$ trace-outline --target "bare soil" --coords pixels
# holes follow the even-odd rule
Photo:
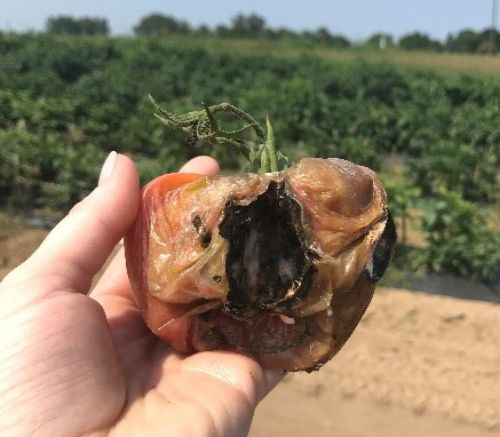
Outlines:
[[[11,270],[26,259],[40,244],[48,233],[48,230],[38,229],[19,229],[0,237],[0,280]]]
[[[383,289],[377,292],[365,316],[345,348],[329,363],[319,371],[311,374],[290,374],[258,407],[250,435],[256,437],[273,435],[300,436],[382,437],[417,436],[491,437],[500,435],[500,306],[490,303],[423,294],[402,289]],[[25,259],[42,241],[48,231],[33,229],[20,229],[0,238],[0,279],[10,270]]]

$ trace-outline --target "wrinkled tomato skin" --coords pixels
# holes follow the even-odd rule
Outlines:
[[[147,270],[146,266],[149,240],[144,238],[150,227],[150,221],[155,211],[144,209],[154,207],[152,200],[195,180],[203,176],[198,174],[180,173],[173,173],[160,176],[149,183],[142,189],[139,210],[134,224],[125,239],[125,249],[127,270],[136,302],[148,326],[155,334],[168,343],[175,349],[181,352],[190,353],[192,349],[188,342],[188,336],[190,319],[182,316],[186,311],[186,305],[182,305],[162,302],[147,291]],[[172,320],[171,324],[165,325],[165,320]]]
[[[359,322],[371,300],[379,276],[380,260],[374,265],[375,253],[382,254],[378,248],[389,220],[386,193],[380,180],[373,171],[344,160],[305,158],[283,172],[208,177],[203,175],[178,173],[165,175],[154,180],[142,190],[138,215],[125,240],[127,269],[135,299],[146,323],[153,333],[180,352],[187,354],[205,350],[224,349],[251,355],[264,367],[293,371],[311,371],[319,368],[341,349]],[[274,282],[272,275],[261,284],[248,278],[259,277],[262,267],[267,273],[271,267],[278,277],[300,274],[284,296],[276,294],[275,306],[259,307],[251,298],[274,295],[275,290],[265,286]],[[383,271],[391,259],[395,236],[383,254]],[[236,290],[240,290],[242,309],[229,303]],[[291,258],[298,246],[308,258]],[[299,215],[291,215],[295,204],[300,206]],[[225,224],[228,216],[236,221],[228,228]],[[270,236],[277,243],[267,244]],[[272,218],[262,223],[259,217]]]

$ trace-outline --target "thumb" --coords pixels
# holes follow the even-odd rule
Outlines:
[[[44,278],[44,290],[39,290],[43,293],[54,291],[68,290],[84,293],[88,292],[93,277],[103,265],[116,244],[124,235],[135,219],[139,200],[139,185],[138,174],[133,161],[126,156],[111,152],[104,163],[97,188],[73,208],[67,216],[54,228],[36,251],[18,270],[16,274],[29,273],[29,277]]]

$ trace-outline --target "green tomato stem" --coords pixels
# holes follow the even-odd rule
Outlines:
[[[203,110],[190,112],[178,115],[161,108],[151,96],[148,96],[156,110],[155,116],[170,128],[183,130],[188,132],[191,142],[206,141],[212,144],[226,144],[236,146],[246,151],[248,160],[252,168],[256,159],[260,157],[260,166],[257,170],[262,173],[279,171],[287,167],[287,160],[276,147],[273,129],[269,117],[266,118],[267,135],[261,126],[251,115],[229,103],[222,103],[210,106],[202,102]],[[222,112],[231,114],[245,123],[242,127],[232,130],[223,130],[215,115]],[[255,143],[251,143],[241,135],[251,128],[261,145],[256,148]]]
[[[267,148],[267,152],[269,157],[270,171],[273,172],[279,171],[278,166],[278,156],[275,144],[274,133],[270,120],[269,115],[266,117],[267,135],[266,141],[265,148]]]

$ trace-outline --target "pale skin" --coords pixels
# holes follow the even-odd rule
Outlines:
[[[119,251],[91,292],[92,278],[100,271],[116,245],[124,236],[134,220],[139,200],[139,186],[136,168],[130,159],[121,154],[108,159],[98,187],[63,219],[28,260],[9,274],[0,285],[0,435],[19,436],[129,436],[243,436],[247,433],[257,404],[281,378],[281,372],[264,371],[252,358],[233,353],[216,351],[184,356],[177,353],[150,333],[137,309],[126,273],[123,251]],[[209,157],[198,157],[187,163],[180,171],[213,175],[219,171],[217,163]]]

